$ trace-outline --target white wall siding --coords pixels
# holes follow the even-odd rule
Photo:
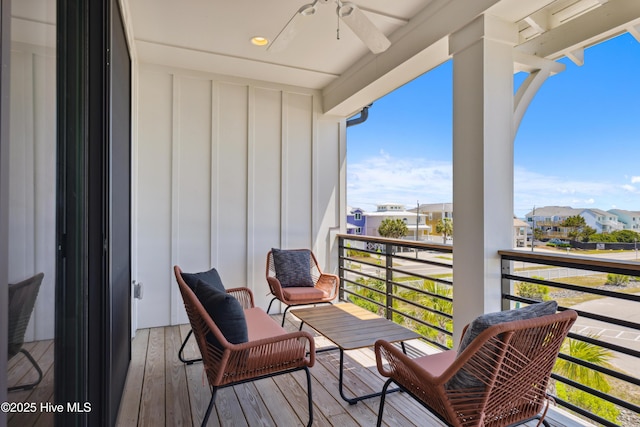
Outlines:
[[[9,213],[9,283],[15,283],[40,272],[44,272],[44,277],[24,341],[50,339],[54,338],[55,265],[56,155],[55,96],[55,55],[52,49],[21,43],[13,43],[11,55],[11,93],[9,171],[10,176]]]
[[[187,322],[180,295],[172,275],[172,266],[177,263],[186,271],[201,271],[217,267],[226,287],[247,286],[253,289],[257,304],[265,308],[269,300],[264,275],[266,254],[271,247],[305,247],[315,249],[323,266],[328,266],[329,230],[339,226],[342,199],[339,186],[344,156],[344,119],[320,115],[319,94],[314,91],[149,65],[141,63],[139,78],[138,160],[133,173],[137,175],[138,212],[137,221],[137,280],[144,283],[144,295],[138,306],[140,328]]]
[[[139,79],[139,105],[149,106],[138,110],[138,130],[137,163],[133,165],[138,187],[135,191],[138,195],[136,224],[137,234],[137,252],[132,255],[137,258],[137,277],[132,278],[144,284],[144,303],[137,306],[139,318],[146,319],[145,325],[170,324],[171,307],[170,288],[172,272],[165,267],[172,263],[172,208],[171,195],[173,156],[172,140],[174,123],[173,92],[174,79],[170,74],[149,72]],[[138,327],[146,327],[139,323]]]

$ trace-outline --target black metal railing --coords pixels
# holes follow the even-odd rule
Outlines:
[[[419,333],[431,344],[441,349],[448,349],[452,347],[453,318],[452,313],[452,246],[448,245],[350,235],[339,235],[339,253],[340,299],[347,300],[364,307]]]
[[[555,399],[558,404],[588,419],[605,426],[640,425],[640,322],[640,262],[630,261],[523,251],[500,251],[502,262],[503,309],[510,309],[522,303],[531,303],[545,299],[557,299],[561,310],[572,308],[578,312],[579,317],[568,337],[552,377],[555,381]]]
[[[574,309],[580,314],[559,356],[551,390],[558,404],[586,419],[607,426],[640,425],[640,262],[550,253],[506,250],[499,252],[502,260],[502,291],[503,311],[547,299],[557,299],[561,310]],[[340,298],[353,302],[418,332],[431,344],[442,350],[452,348],[453,316],[453,247],[449,245],[351,235],[339,235],[339,252]]]

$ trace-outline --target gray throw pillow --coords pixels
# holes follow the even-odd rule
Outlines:
[[[311,274],[311,255],[309,250],[288,250],[272,249],[272,253],[276,276],[282,287],[313,287],[314,283]]]
[[[535,318],[556,313],[558,305],[556,301],[549,301],[547,302],[533,304],[523,308],[484,314],[475,319],[469,326],[461,340],[458,352],[459,356],[478,335],[491,326],[501,323]],[[483,387],[483,383],[473,375],[462,369],[451,378],[447,384],[447,388],[452,389],[464,389],[478,387]]]
[[[243,343],[248,341],[248,331],[243,308],[236,298],[226,292],[222,292],[215,287],[199,279],[195,287],[194,292],[211,318],[220,330],[228,342],[235,344]],[[206,339],[212,344],[222,350],[222,346],[212,333],[208,333]]]
[[[226,291],[219,274],[215,268],[212,268],[211,270],[203,272],[194,273],[190,273],[182,272],[181,274],[182,278],[185,282],[195,293],[195,289],[199,279],[200,280],[214,287],[218,290],[222,292],[226,292]]]

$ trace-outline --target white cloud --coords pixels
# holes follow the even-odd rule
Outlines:
[[[450,162],[434,161],[422,158],[397,158],[382,150],[378,154],[358,162],[349,163],[347,169],[347,204],[369,210],[374,210],[376,204],[389,202],[402,203],[408,208],[414,207],[417,201],[421,203],[452,202],[452,166]],[[600,176],[593,180],[581,179],[568,179],[564,177],[543,174],[520,167],[516,167],[514,173],[514,213],[521,218],[535,206],[550,206],[593,207],[606,210],[615,205],[627,210],[638,210],[637,189],[632,185],[605,181]]]
[[[631,178],[631,183],[640,183],[640,176],[634,176],[632,177]]]
[[[452,201],[452,166],[450,162],[438,162],[417,158],[396,158],[381,150],[380,155],[349,164],[347,168],[347,188],[348,204],[370,210],[374,208],[376,204],[389,202],[402,203],[408,208],[415,206],[416,202],[425,203],[448,202]]]
[[[638,191],[632,185],[606,181],[607,178],[597,177],[593,180],[575,179],[568,180],[562,177],[541,174],[516,166],[514,188],[514,209],[517,216],[522,216],[531,210],[533,206],[570,206],[575,208],[586,207],[592,207],[606,210],[614,206],[620,206],[624,209],[634,210],[638,208],[637,196],[630,196]]]

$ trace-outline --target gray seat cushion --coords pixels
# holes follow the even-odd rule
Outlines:
[[[461,340],[458,351],[458,355],[462,354],[463,352],[478,335],[491,326],[501,323],[535,318],[556,313],[557,309],[557,301],[548,301],[548,302],[533,304],[523,308],[484,314],[478,317],[470,324]],[[447,382],[447,388],[452,389],[465,389],[479,387],[484,387],[483,383],[477,378],[463,369],[462,369]]]

